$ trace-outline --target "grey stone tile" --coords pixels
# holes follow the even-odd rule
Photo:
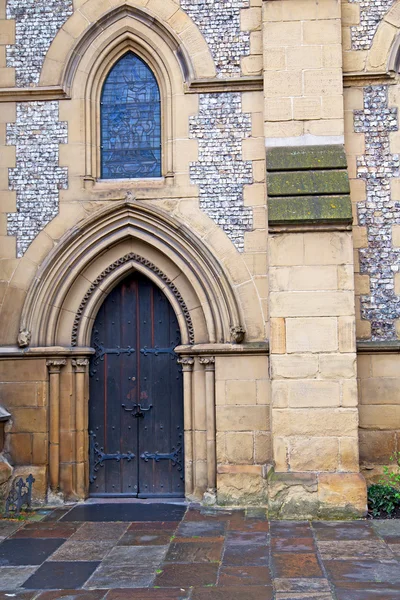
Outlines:
[[[66,541],[49,559],[49,561],[93,561],[102,560],[113,547],[115,542],[111,541],[100,542],[94,541]]]
[[[338,560],[355,559],[359,558],[367,560],[393,559],[393,554],[387,545],[380,541],[362,540],[362,542],[358,541],[318,541],[318,548],[323,560]]]
[[[10,567],[0,567],[0,590],[12,591],[16,588],[21,587],[26,580],[36,571],[38,567],[36,566],[24,567],[12,566]]]
[[[139,569],[143,568],[152,569],[152,568],[156,569],[163,560],[169,547],[167,546],[129,546],[127,547],[117,547],[113,548],[103,561],[103,564],[119,566],[133,566]]]
[[[87,589],[95,589],[138,588],[143,588],[152,586],[156,575],[155,571],[148,568],[138,568],[135,566],[117,566],[115,563],[107,564],[102,563],[89,579],[83,587]]]
[[[127,530],[129,526],[129,523],[105,522],[86,522],[71,536],[70,541],[99,541],[118,540]]]
[[[330,588],[328,580],[321,578],[276,578],[274,581],[275,588],[277,592],[309,593],[310,592],[329,592]]]

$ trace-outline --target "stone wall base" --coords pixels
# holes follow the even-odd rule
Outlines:
[[[367,492],[365,478],[359,473],[324,473],[320,474],[302,473],[277,473],[271,472],[268,481],[268,501],[269,517],[277,519],[347,519],[365,517],[367,510]]]
[[[217,501],[218,505],[243,506],[263,505],[268,507],[269,517],[275,519],[348,519],[364,517],[367,510],[367,494],[365,478],[359,473],[324,473],[320,474],[308,473],[276,473],[271,469],[267,478],[263,478],[260,473],[239,472],[219,474],[218,478]]]

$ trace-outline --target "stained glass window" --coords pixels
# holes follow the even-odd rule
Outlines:
[[[109,73],[104,84],[101,97],[101,178],[106,179],[161,177],[161,117],[159,88],[153,72],[138,56],[129,51],[116,63]]]

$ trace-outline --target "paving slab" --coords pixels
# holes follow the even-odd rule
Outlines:
[[[96,562],[45,562],[31,577],[24,582],[23,586],[27,589],[36,589],[40,590],[47,589],[70,589],[72,581],[75,588],[81,588],[83,585],[96,569],[100,563]]]
[[[21,523],[0,520],[0,600],[12,598],[26,600],[245,600],[400,600],[400,527],[397,521],[374,522],[365,520],[347,522],[267,521],[265,508],[243,509],[223,509],[155,502],[112,503],[110,501],[41,511],[40,520]]]
[[[161,566],[160,571],[157,575],[155,581],[155,586],[165,587],[210,586],[216,585],[219,565],[211,563],[205,564],[192,563],[191,565],[185,565],[184,567],[180,564],[165,564]]]
[[[115,503],[105,504],[92,504],[78,505],[61,518],[61,522],[70,521],[97,522],[115,522],[152,521],[176,521],[182,519],[187,507],[184,505],[144,503],[119,504]]]
[[[70,541],[105,541],[112,540],[117,541],[127,530],[129,526],[128,523],[114,523],[104,522],[96,523],[89,522],[80,525],[82,526],[70,537]]]
[[[283,552],[281,553],[272,553],[272,564],[274,575],[277,577],[282,578],[311,577],[309,578],[323,577],[323,573],[316,554],[310,553],[297,553]]]
[[[140,588],[152,586],[155,578],[155,570],[151,570],[147,568],[140,568],[133,566],[118,566],[113,563],[106,564],[102,563],[99,567],[86,582],[85,588],[115,589],[116,588]]]
[[[48,560],[57,562],[64,561],[100,561],[113,549],[113,542],[111,541],[100,542],[96,541],[66,541],[55,553],[50,556]]]
[[[192,600],[273,600],[273,588],[268,586],[254,586],[246,588],[245,596],[243,587],[227,587],[194,588],[192,596]]]
[[[184,543],[175,542],[171,544],[165,558],[165,562],[188,563],[196,563],[219,562],[221,558],[223,549],[223,542],[210,542],[193,541]]]
[[[250,585],[272,585],[272,581],[270,569],[266,566],[250,566],[242,567],[222,566],[219,573],[218,586],[226,586],[235,588],[238,587],[246,587]]]
[[[0,546],[0,566],[7,566],[40,565],[64,543],[65,539],[29,539],[6,539]]]
[[[5,591],[9,591],[9,593],[13,593],[12,591],[13,589],[21,587],[28,578],[36,571],[37,567],[32,566],[28,567],[24,566],[13,566],[9,567],[0,567],[0,590]]]

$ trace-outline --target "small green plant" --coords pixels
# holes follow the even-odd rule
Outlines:
[[[400,506],[400,491],[388,485],[374,484],[368,488],[368,504],[373,517],[377,518],[386,515],[390,517],[398,506]]]
[[[391,465],[389,466],[384,466],[383,471],[383,475],[379,483],[383,485],[388,485],[399,490],[400,492],[400,452],[395,452],[389,459]],[[397,468],[394,470],[390,470],[390,467],[391,466],[395,466]]]
[[[375,518],[383,516],[391,517],[396,510],[400,508],[400,452],[397,452],[389,458],[391,465],[383,467],[383,475],[377,484],[371,485],[368,489],[368,503],[370,511]]]

